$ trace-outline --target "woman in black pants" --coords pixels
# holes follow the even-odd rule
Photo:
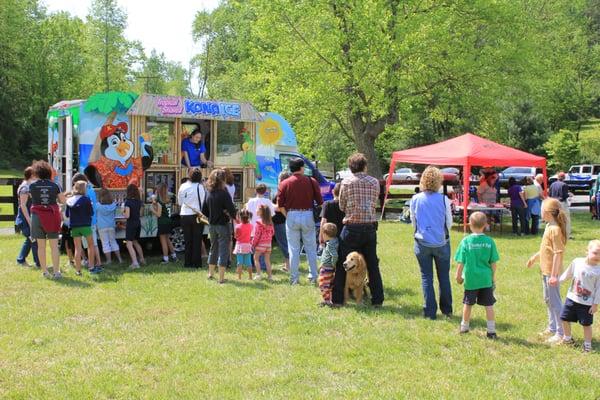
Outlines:
[[[190,179],[181,185],[178,192],[178,203],[180,207],[180,224],[184,233],[185,246],[184,267],[189,268],[198,268],[202,267],[202,259],[201,254],[204,225],[198,221],[198,215],[202,208],[205,196],[205,189],[201,183],[202,179],[202,174],[199,168],[191,169],[190,175]]]

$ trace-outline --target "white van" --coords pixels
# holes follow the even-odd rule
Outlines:
[[[572,165],[566,173],[565,180],[571,189],[589,189],[590,185],[596,180],[600,171],[600,164],[580,164],[576,165]],[[549,179],[551,183],[557,179],[557,175],[553,175]]]

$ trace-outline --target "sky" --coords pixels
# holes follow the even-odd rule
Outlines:
[[[126,11],[128,18],[128,24],[125,33],[128,40],[140,40],[148,56],[153,48],[159,52],[163,52],[168,60],[180,62],[186,68],[192,56],[200,51],[200,46],[192,41],[192,26],[196,13],[201,10],[212,11],[218,4],[220,0],[170,0],[166,1],[156,0],[116,0],[120,7]],[[62,11],[67,11],[74,15],[84,19],[88,13],[92,0],[43,0],[49,12]]]

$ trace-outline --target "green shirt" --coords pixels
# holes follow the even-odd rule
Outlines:
[[[455,261],[464,265],[463,272],[464,286],[466,290],[474,290],[484,288],[488,288],[493,286],[493,272],[490,264],[497,262],[499,258],[495,243],[492,238],[483,234],[471,234],[462,240],[454,257]]]

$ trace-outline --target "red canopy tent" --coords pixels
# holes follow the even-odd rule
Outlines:
[[[546,159],[523,151],[499,144],[470,133],[435,144],[394,152],[391,159],[389,174],[386,184],[386,201],[395,169],[395,164],[399,162],[421,164],[463,166],[464,193],[463,200],[463,219],[465,232],[467,220],[467,209],[469,202],[469,181],[471,167],[476,166],[482,167],[489,166],[525,166],[542,168],[545,182],[547,182]]]

